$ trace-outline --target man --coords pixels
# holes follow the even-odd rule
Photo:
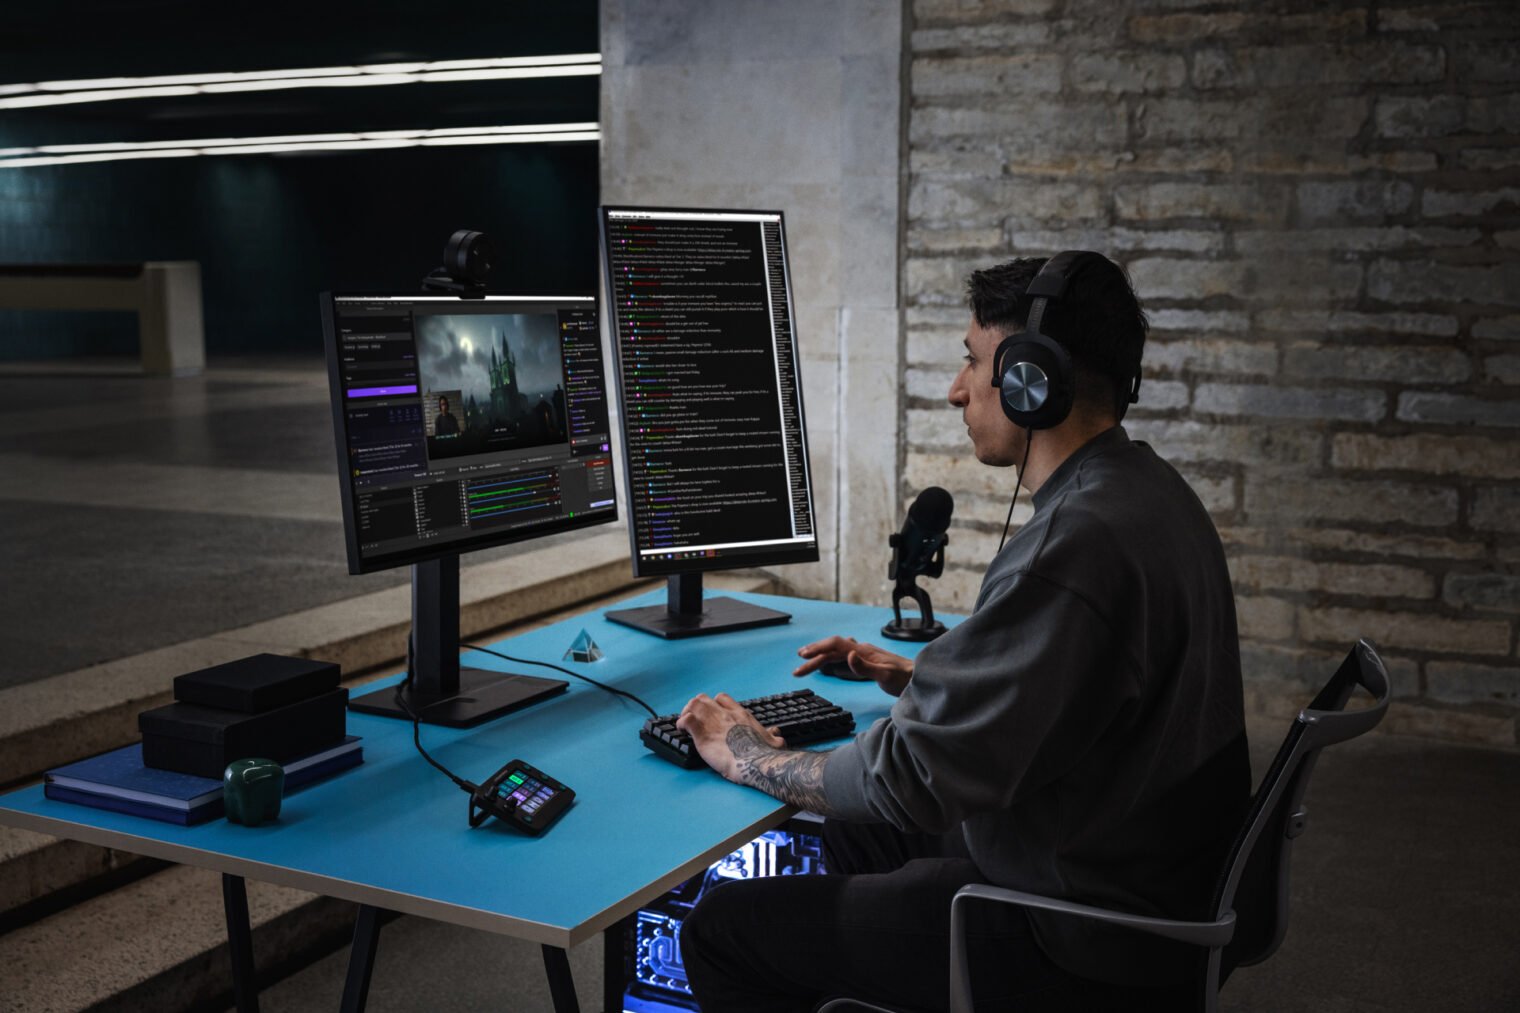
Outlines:
[[[1000,344],[1025,324],[1025,291],[1044,261],[1018,260],[972,274],[965,363],[950,389],[979,462],[996,467],[1019,465],[1036,510],[988,566],[973,614],[910,660],[839,636],[801,648],[798,675],[841,660],[897,698],[890,715],[832,752],[790,751],[725,694],[693,698],[679,719],[710,766],[724,776],[825,816],[826,875],[729,883],[708,893],[685,923],[680,943],[691,983],[703,1010],[806,1010],[827,994],[845,994],[911,1007],[942,1008],[947,992],[950,899],[966,883],[986,882],[1123,910],[1181,918],[1201,917],[1250,791],[1233,597],[1220,541],[1204,508],[1176,471],[1118,426],[1143,353],[1146,319],[1121,269],[1095,254],[1073,268],[1064,298],[1048,303],[1041,329],[1072,355],[1076,383],[1071,413],[1049,429],[1022,429],[1011,422],[996,382]],[[972,907],[971,969],[978,1002],[989,1008],[1179,1009],[1197,951],[1121,929],[981,903]]]
[[[434,437],[451,436],[458,435],[459,431],[458,420],[451,414],[449,402],[446,396],[439,396],[438,401],[438,413],[435,419],[434,428]]]

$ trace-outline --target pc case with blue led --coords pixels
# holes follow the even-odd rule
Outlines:
[[[749,842],[710,866],[702,875],[692,877],[609,930],[606,936],[606,1009],[635,1013],[691,1013],[697,1009],[688,985],[678,943],[680,924],[706,891],[730,880],[780,875],[801,875],[823,873],[821,824],[800,817]]]

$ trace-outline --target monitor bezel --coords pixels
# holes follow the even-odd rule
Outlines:
[[[784,211],[769,209],[711,208],[606,204],[598,206],[599,255],[601,267],[598,292],[599,316],[608,328],[610,358],[614,365],[619,426],[619,441],[624,468],[623,487],[628,509],[628,531],[633,572],[636,577],[657,577],[819,561],[821,553],[806,416],[801,354]],[[799,423],[801,430],[810,514],[814,529],[812,546],[788,550],[746,552],[743,556],[646,561],[639,550],[629,467],[630,452],[624,400],[623,367],[617,320],[607,305],[611,297],[611,271],[607,227],[610,212],[644,212],[695,215],[776,215],[781,228],[786,298],[792,329]]]
[[[388,554],[380,560],[365,560],[359,550],[351,477],[348,473],[346,417],[342,397],[342,381],[336,331],[336,302],[340,299],[385,299],[437,303],[559,303],[573,301],[589,304],[600,322],[600,304],[595,295],[582,292],[546,295],[535,293],[494,293],[478,298],[377,290],[323,291],[320,296],[329,392],[349,573],[355,575],[377,572],[486,549],[494,548],[618,521],[620,515],[615,495],[609,511],[564,520],[545,527],[518,531],[506,536],[486,535],[438,546]],[[610,408],[613,403],[610,391],[603,390]],[[617,487],[616,466],[613,462],[613,485]],[[604,388],[608,378],[605,361],[603,367]]]

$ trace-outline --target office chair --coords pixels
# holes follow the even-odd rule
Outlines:
[[[968,905],[974,902],[995,902],[1083,917],[1207,948],[1208,960],[1200,961],[1196,1010],[1215,1013],[1222,969],[1261,963],[1274,953],[1286,935],[1289,892],[1289,860],[1292,841],[1307,829],[1307,813],[1301,802],[1320,749],[1357,737],[1373,729],[1384,718],[1390,694],[1387,672],[1373,645],[1364,638],[1354,647],[1328,683],[1297,716],[1252,801],[1243,824],[1231,846],[1214,895],[1211,921],[1182,921],[1129,914],[983,884],[971,884],[958,891],[952,902],[949,1010],[953,1013],[973,1013],[970,971],[965,941]],[[822,1004],[816,1013],[846,1013],[853,1010],[899,1013],[903,1011],[842,997]],[[1374,702],[1364,709],[1345,711],[1345,704],[1359,685],[1371,694]]]

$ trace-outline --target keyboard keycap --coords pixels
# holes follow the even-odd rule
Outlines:
[[[777,727],[788,746],[801,746],[850,735],[855,727],[853,714],[819,696],[809,688],[740,702],[764,727]],[[687,733],[675,727],[676,714],[645,720],[639,739],[655,754],[684,768],[695,769],[706,766]]]

